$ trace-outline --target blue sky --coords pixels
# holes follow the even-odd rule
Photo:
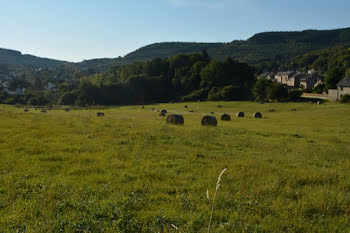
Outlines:
[[[350,0],[344,0],[141,0],[0,0],[0,47],[18,50],[23,53],[52,58],[71,61],[80,61],[85,59],[122,56],[140,47],[156,42],[172,41],[221,42],[228,42],[238,39],[246,39],[258,32],[269,31],[280,31],[314,29],[329,29],[345,27],[350,27]]]

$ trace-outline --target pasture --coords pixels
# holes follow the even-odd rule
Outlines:
[[[319,105],[308,103],[205,102],[147,105],[143,108],[139,106],[116,107],[82,110],[47,110],[46,115],[39,110],[18,108],[0,104],[0,232],[207,232],[212,200],[218,175],[226,167],[217,195],[210,232],[350,232],[350,106],[334,103]],[[165,109],[171,114],[181,114],[184,118],[184,125],[166,125],[166,118],[151,109]],[[217,127],[200,125],[203,115],[213,115],[219,120]],[[219,118],[224,113],[231,114],[231,121],[223,121]],[[264,116],[260,119],[253,118],[253,113],[259,111]],[[238,119],[235,114],[241,110],[246,116]],[[96,112],[103,112],[105,116],[97,117]]]

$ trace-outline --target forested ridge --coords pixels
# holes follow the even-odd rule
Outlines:
[[[336,85],[350,67],[350,28],[342,29],[321,31],[313,30],[298,32],[271,32],[257,34],[246,41],[234,41],[230,43],[186,43],[178,42],[153,44],[139,49],[129,54],[124,57],[86,60],[79,63],[73,63],[24,55],[17,51],[0,49],[0,84],[11,89],[20,87],[26,89],[24,96],[11,96],[0,90],[0,101],[9,104],[18,103],[36,105],[58,104],[71,105],[109,105],[142,104],[161,102],[211,100],[239,100],[258,99],[266,101],[268,99],[284,100],[297,99],[297,95],[291,98],[287,89],[275,84],[268,89],[270,94],[265,91],[263,97],[259,96],[259,91],[254,86],[258,85],[267,86],[263,83],[256,84],[256,75],[264,71],[295,70],[307,70],[313,68],[320,74],[325,76],[326,84],[318,92],[326,91]],[[276,93],[281,93],[275,99]]]

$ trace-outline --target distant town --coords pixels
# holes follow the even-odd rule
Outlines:
[[[273,82],[283,84],[287,86],[292,89],[304,89],[306,93],[304,93],[303,97],[312,98],[329,99],[327,100],[337,101],[341,99],[343,95],[350,94],[350,77],[347,76],[340,81],[337,85],[337,89],[329,89],[328,92],[323,91],[323,93],[317,94],[313,93],[309,93],[313,88],[323,84],[324,80],[323,76],[319,75],[316,70],[312,69],[307,72],[291,71],[277,72],[265,72],[257,76],[258,79],[264,78],[272,81]]]

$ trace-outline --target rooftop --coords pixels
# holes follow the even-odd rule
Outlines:
[[[343,78],[337,85],[339,87],[350,87],[350,77],[346,76],[348,77]]]

